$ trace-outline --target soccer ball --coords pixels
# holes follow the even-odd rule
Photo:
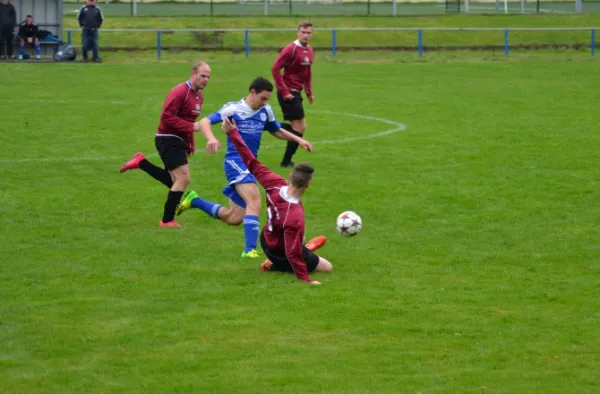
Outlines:
[[[346,236],[353,236],[359,233],[362,227],[362,220],[359,215],[352,211],[345,211],[338,216],[336,222],[337,230],[341,235]]]

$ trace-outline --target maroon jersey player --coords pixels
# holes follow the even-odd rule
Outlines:
[[[281,124],[283,128],[301,137],[306,132],[306,124],[301,92],[304,90],[309,104],[313,103],[314,97],[312,89],[312,66],[314,58],[313,48],[309,44],[312,37],[312,24],[308,22],[301,22],[297,29],[297,40],[289,44],[280,52],[271,69],[278,91],[277,95],[282,111],[284,120],[290,122]],[[281,164],[282,167],[293,167],[292,158],[298,147],[298,143],[288,142]],[[283,75],[280,73],[283,68]]]
[[[294,272],[299,279],[315,285],[321,283],[310,279],[309,272],[330,272],[333,264],[313,252],[327,242],[324,236],[316,237],[304,246],[305,221],[303,205],[300,199],[310,182],[314,169],[308,163],[301,163],[294,167],[288,181],[271,171],[258,161],[244,142],[236,128],[235,121],[224,118],[222,127],[229,137],[249,171],[258,181],[266,191],[267,212],[267,222],[260,235],[261,246],[269,260],[262,264],[261,268],[266,271],[273,271]]]
[[[200,122],[195,121],[200,114],[203,102],[203,90],[206,86],[211,74],[211,68],[204,62],[198,62],[192,66],[192,73],[189,80],[178,85],[171,90],[164,103],[159,125],[155,137],[155,145],[165,168],[161,168],[149,162],[141,152],[136,153],[133,158],[125,163],[120,169],[121,173],[130,170],[139,168],[170,189],[164,208],[163,216],[159,223],[159,227],[181,227],[174,219],[176,207],[179,203],[185,189],[190,181],[190,173],[187,158],[195,152],[195,144],[194,133],[200,130]],[[220,145],[210,130],[205,130],[203,134],[207,140],[207,152],[212,155],[217,151]]]

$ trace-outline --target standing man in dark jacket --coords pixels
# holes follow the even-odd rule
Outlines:
[[[88,61],[88,50],[91,49],[93,53],[93,62],[101,62],[101,59],[98,54],[98,30],[101,26],[103,22],[103,15],[101,9],[96,6],[95,0],[87,0],[86,5],[82,6],[78,14],[78,21],[81,28],[82,26],[82,53],[83,61]]]
[[[9,0],[3,0],[0,4],[0,59],[5,59],[5,44],[6,46],[6,53],[9,59],[12,58],[13,50],[13,38],[14,28],[16,24],[16,11],[13,5],[9,3]]]

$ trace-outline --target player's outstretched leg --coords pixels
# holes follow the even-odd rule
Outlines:
[[[327,241],[327,239],[323,234],[312,239],[305,245],[307,249],[308,249],[313,252],[324,246]]]
[[[121,174],[129,170],[138,169],[138,168],[145,172],[155,179],[163,184],[169,188],[171,188],[173,183],[171,176],[167,170],[159,167],[153,164],[145,158],[144,153],[139,152],[134,155],[134,157],[125,163],[123,165],[120,170]]]
[[[312,239],[305,245],[307,249],[313,252],[317,250],[326,244],[327,240],[326,236],[321,235]],[[321,267],[320,272],[327,272],[331,271],[331,264],[324,259],[320,258],[320,259],[325,261],[322,265],[320,260]],[[270,271],[273,265],[271,261],[267,259],[260,266],[261,270],[266,271]],[[328,268],[327,264],[329,264],[329,270]]]
[[[129,170],[138,169],[139,167],[139,163],[143,160],[145,160],[145,155],[141,152],[137,152],[133,157],[133,158],[124,163],[120,169],[120,172],[123,173]]]
[[[214,218],[219,219],[219,211],[222,207],[221,205],[203,199],[194,191],[190,191],[185,194],[183,199],[176,209],[176,215],[180,215],[182,213],[186,210],[192,208],[196,208],[201,210],[209,216]]]

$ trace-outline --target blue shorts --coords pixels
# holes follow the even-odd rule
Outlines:
[[[224,169],[228,184],[222,191],[224,195],[243,208],[246,208],[246,204],[242,198],[235,189],[235,184],[250,183],[256,183],[256,179],[249,171],[240,158],[235,159],[226,159],[224,163]]]

